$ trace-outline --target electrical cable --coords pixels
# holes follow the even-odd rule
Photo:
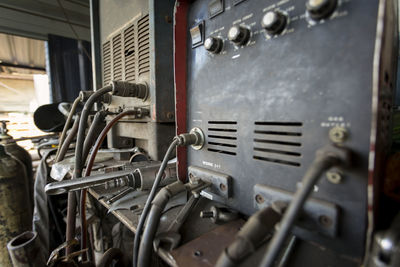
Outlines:
[[[145,227],[141,241],[138,255],[137,266],[140,267],[145,267],[150,266],[151,254],[153,241],[156,234],[162,213],[171,198],[186,190],[186,185],[179,180],[174,183],[168,185],[162,188],[157,194],[151,204],[151,209],[148,215],[146,227]]]
[[[85,160],[88,156],[91,148],[98,137],[101,131],[103,130],[102,123],[105,119],[108,113],[108,111],[103,110],[96,112],[96,113],[86,136],[83,147],[82,158],[83,159]]]
[[[332,167],[341,163],[341,160],[339,156],[333,153],[328,153],[318,156],[318,155],[308,169],[302,180],[302,185],[296,192],[292,200],[279,225],[279,229],[273,236],[267,249],[267,251],[261,262],[260,266],[265,267],[270,267],[274,264],[275,260],[279,253],[281,248],[290,232],[297,217],[307,199],[313,190],[314,186],[325,171]]]
[[[81,116],[79,123],[79,127],[77,135],[77,140],[75,150],[75,165],[74,174],[72,178],[77,178],[81,177],[83,167],[84,163],[82,157],[84,138],[85,131],[87,124],[87,120],[90,112],[94,104],[98,99],[98,98],[107,93],[112,91],[113,87],[110,85],[102,88],[98,90],[91,95],[86,102],[82,111]],[[76,198],[74,192],[68,192],[68,200],[66,236],[66,240],[67,242],[71,240],[75,237],[76,209]],[[72,252],[73,248],[68,246],[66,249],[66,255],[68,255]]]
[[[73,116],[75,113],[77,107],[81,100],[81,95],[79,95],[74,101],[72,105],[66,121],[61,135],[59,140],[59,144],[56,155],[56,160],[59,156],[59,154],[62,146],[65,140],[66,136],[66,134],[70,126]]]
[[[140,236],[148,213],[151,207],[151,204],[154,198],[157,189],[159,185],[163,175],[166,167],[168,163],[169,158],[174,151],[176,147],[180,144],[179,138],[175,137],[171,143],[165,155],[161,164],[155,180],[145,204],[144,208],[139,220],[134,239],[133,252],[133,266],[136,267],[137,265],[137,261],[139,249]]]
[[[79,113],[76,117],[73,125],[70,132],[63,143],[58,155],[55,160],[55,162],[59,162],[63,160],[69,148],[72,141],[76,136],[78,130],[79,124],[80,115]]]
[[[109,122],[99,135],[94,145],[88,161],[84,176],[89,176],[91,173],[97,153],[107,134],[114,125],[122,118],[129,115],[136,115],[138,111],[134,110],[129,110],[119,114]],[[87,245],[87,232],[86,209],[86,202],[87,190],[82,188],[81,192],[80,203],[81,225],[81,248],[82,250],[86,249]],[[84,252],[83,257],[86,258],[86,254]]]

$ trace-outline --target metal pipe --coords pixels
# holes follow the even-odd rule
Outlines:
[[[106,182],[114,179],[126,177],[126,179],[133,179],[135,170],[121,170],[123,171],[118,171],[101,174],[86,177],[78,179],[62,180],[64,181],[50,183],[45,186],[45,192],[49,195],[55,195],[84,189],[104,184]]]
[[[101,47],[100,34],[99,11],[99,0],[90,0],[90,12],[91,46],[92,70],[92,74],[93,88],[98,88],[101,86],[102,82],[101,59]]]
[[[41,250],[38,240],[38,236],[36,232],[32,231],[27,231],[14,238],[7,244],[7,248],[13,265],[15,267],[28,267],[32,266],[37,267],[42,266],[46,266],[46,260],[42,254],[37,252]]]

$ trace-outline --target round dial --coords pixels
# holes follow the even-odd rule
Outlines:
[[[209,37],[205,40],[204,44],[204,48],[208,51],[215,54],[219,53],[222,49],[223,43],[222,39],[217,37]]]
[[[284,30],[287,23],[287,16],[282,13],[278,11],[268,11],[263,17],[261,23],[262,27],[270,34],[279,34]]]
[[[306,8],[311,18],[315,20],[320,20],[329,17],[335,10],[338,4],[338,0],[307,0],[306,4]]]
[[[228,39],[234,43],[238,45],[242,45],[246,43],[249,39],[250,35],[250,30],[242,26],[235,26],[231,27],[228,33]]]

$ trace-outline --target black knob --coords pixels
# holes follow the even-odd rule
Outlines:
[[[262,27],[270,34],[279,34],[284,30],[287,23],[287,16],[282,13],[278,11],[268,11],[263,17],[261,23]]]
[[[242,26],[235,26],[231,27],[228,33],[228,39],[234,43],[238,45],[240,45],[244,44],[249,40],[250,34],[250,30]]]
[[[338,2],[337,0],[307,0],[306,4],[306,8],[311,18],[315,20],[320,20],[329,17],[335,10],[337,6]]]
[[[204,48],[208,51],[215,54],[219,53],[222,49],[223,43],[222,39],[217,37],[209,37],[205,40],[204,44]]]

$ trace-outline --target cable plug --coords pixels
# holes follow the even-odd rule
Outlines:
[[[196,127],[192,129],[189,133],[184,133],[179,135],[175,137],[178,141],[178,146],[188,146],[190,145],[193,149],[198,150],[199,150],[204,146],[205,142],[205,138],[204,134],[201,129],[200,129]]]
[[[143,99],[143,101],[147,99],[149,93],[149,89],[147,84],[145,83],[132,83],[124,81],[114,81],[110,82],[110,86],[112,86],[112,90],[111,93],[113,96],[130,97],[134,97],[138,98]]]

